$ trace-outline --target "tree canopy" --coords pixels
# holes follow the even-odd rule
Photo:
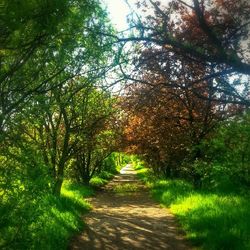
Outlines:
[[[167,87],[182,88],[182,85],[188,85],[193,89],[193,93],[200,98],[212,100],[227,103],[233,103],[249,106],[249,86],[248,82],[250,73],[249,57],[250,53],[248,41],[249,37],[249,5],[248,1],[218,1],[220,0],[202,1],[195,0],[188,2],[176,0],[170,1],[164,5],[164,2],[149,0],[147,1],[138,1],[138,8],[146,13],[141,17],[137,15],[132,16],[131,21],[131,26],[132,32],[130,37],[117,37],[118,41],[125,43],[131,42],[136,44],[133,58],[134,70],[133,74],[127,74],[123,69],[124,77],[132,81],[138,81],[150,85],[151,82],[141,78],[141,73],[148,69],[153,75],[160,75],[165,77],[158,83]],[[215,94],[209,97],[205,94],[201,94],[199,90],[200,83],[206,82]]]

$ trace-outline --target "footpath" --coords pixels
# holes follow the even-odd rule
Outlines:
[[[163,208],[152,199],[144,184],[137,179],[136,172],[129,163],[127,166],[122,169],[120,174],[115,177],[105,188],[94,197],[88,200],[92,205],[94,209],[83,218],[86,224],[84,231],[73,239],[69,248],[73,250],[79,249],[86,250],[135,250],[139,249],[148,250],[159,250],[163,249],[182,250],[188,250],[192,248],[188,242],[184,239],[184,235],[178,228],[174,218],[167,208]]]

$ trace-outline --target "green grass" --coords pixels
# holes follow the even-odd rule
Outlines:
[[[108,182],[109,181],[98,176],[96,176],[94,177],[90,180],[90,184],[93,188],[98,189],[107,184]]]
[[[84,227],[84,223],[81,217],[86,212],[90,210],[91,206],[82,198],[88,197],[94,194],[94,190],[106,184],[116,174],[116,169],[112,169],[112,173],[107,171],[103,171],[92,179],[89,186],[84,186],[68,181],[64,181],[62,188],[60,197],[52,195],[47,181],[39,182],[28,182],[29,185],[21,185],[21,181],[16,181],[16,183],[12,183],[12,188],[7,189],[8,192],[3,192],[0,186],[0,249],[16,249],[57,250],[66,249],[72,236],[74,235]]]
[[[193,189],[192,185],[182,180],[160,180],[152,177],[152,174],[149,170],[141,168],[138,172],[138,176],[150,187],[153,197],[163,205],[170,208],[171,212],[176,216],[180,224],[187,233],[187,238],[190,239],[193,244],[203,249],[212,250],[222,249],[229,250],[245,250],[250,249],[250,201],[249,196],[240,194],[226,193],[219,192],[199,191]]]
[[[114,173],[111,173],[107,171],[103,171],[97,176],[100,178],[106,180],[110,180],[114,177]],[[119,172],[114,172],[117,173]]]
[[[93,194],[93,190],[90,187],[84,186],[69,182],[64,182],[61,193],[61,197],[58,198],[53,196],[49,196],[45,199],[43,204],[44,208],[43,212],[40,217],[40,222],[44,226],[34,233],[35,243],[35,249],[66,249],[69,240],[72,235],[78,231],[83,228],[83,222],[80,216],[87,211],[92,207],[82,198],[91,196]]]
[[[105,185],[114,177],[114,173],[111,173],[107,171],[102,171],[102,172],[95,176],[91,178],[90,183],[89,183],[91,187],[93,187],[95,189],[99,189]]]
[[[48,250],[67,249],[67,246],[71,237],[84,227],[84,223],[80,216],[92,207],[82,198],[87,197],[93,194],[93,190],[89,187],[80,185],[65,181],[62,187],[62,193],[60,197],[57,197],[51,194],[46,194],[33,200],[25,200],[25,206],[17,202],[19,208],[15,211],[9,211],[9,217],[0,228],[0,244],[2,249],[25,249]]]
[[[130,184],[128,183],[126,184],[118,185],[114,187],[114,191],[119,194],[121,194],[129,192],[136,192],[138,189],[138,185],[134,184]]]

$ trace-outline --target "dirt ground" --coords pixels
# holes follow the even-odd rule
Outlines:
[[[184,238],[183,232],[179,230],[174,218],[168,209],[160,207],[157,203],[153,201],[144,185],[136,178],[136,173],[130,164],[121,170],[121,174],[117,175],[97,196],[88,200],[93,206],[93,210],[88,215],[83,218],[86,224],[85,230],[73,239],[69,247],[72,250],[78,249],[91,250],[95,249],[120,250],[130,250],[137,249],[152,250],[171,249],[175,250],[184,249],[193,249],[190,245]]]

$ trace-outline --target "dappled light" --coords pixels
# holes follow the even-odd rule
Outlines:
[[[135,176],[136,173],[131,164],[127,166],[121,170],[121,174],[116,176],[105,188],[104,191],[91,200],[91,204],[94,206],[94,210],[86,216],[87,227],[83,234],[75,238],[70,249],[192,249],[185,241],[183,236],[177,226],[174,217],[169,213],[167,209],[163,209],[152,200],[144,186]]]
[[[41,0],[2,0],[0,4],[0,249],[7,250],[122,249],[157,249],[250,250],[250,245],[250,29],[250,0]]]

